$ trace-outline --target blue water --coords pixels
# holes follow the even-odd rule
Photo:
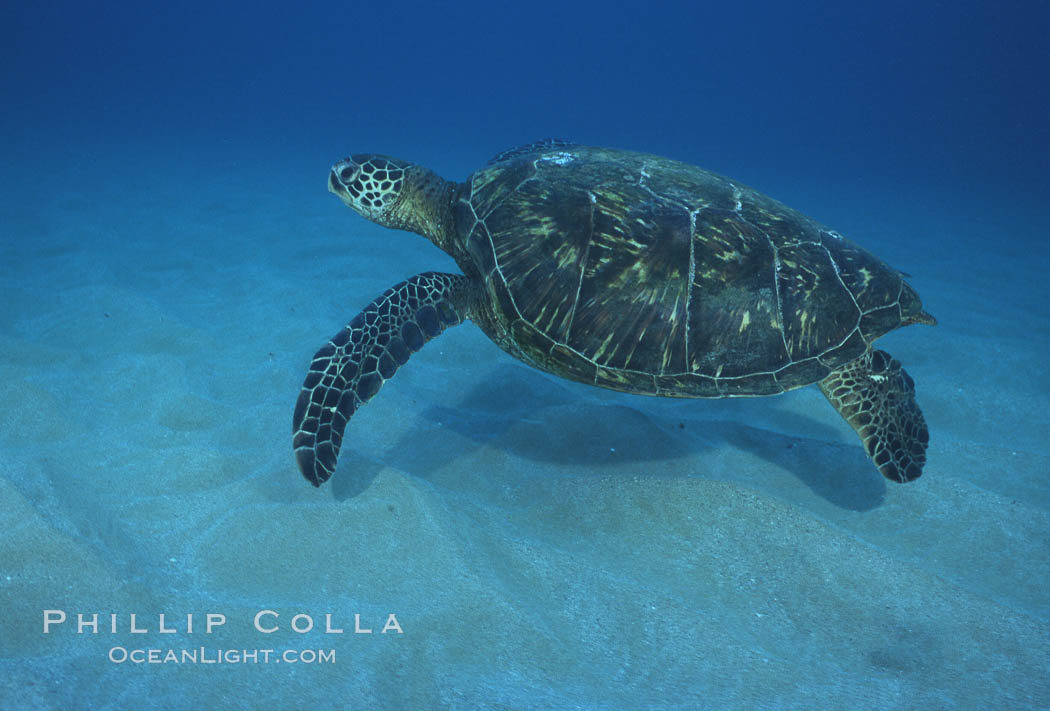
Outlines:
[[[1,10],[0,387],[0,708],[289,707],[524,709],[1050,708],[1050,562],[1050,471],[1046,205],[1050,199],[1050,61],[1044,37],[1050,15],[1037,3],[496,4],[492,3],[67,3],[5,5]],[[291,411],[313,352],[377,294],[413,273],[456,266],[424,239],[379,228],[343,208],[324,188],[330,163],[353,152],[387,152],[460,181],[497,152],[547,136],[665,155],[732,176],[829,224],[908,274],[940,326],[908,328],[880,340],[912,373],[932,436],[924,477],[901,487],[881,480],[854,437],[815,389],[746,401],[665,401],[600,391],[539,374],[505,355],[471,324],[451,330],[419,352],[353,421],[335,478],[317,491],[296,472],[290,437]],[[138,663],[120,651],[201,649],[211,659],[225,650],[331,650],[334,661]],[[76,629],[76,614],[99,616],[98,631]],[[315,623],[302,635],[291,627],[300,612]],[[43,634],[48,609],[68,618]],[[209,612],[227,619],[210,634],[203,627]],[[402,629],[380,632],[392,613]]]

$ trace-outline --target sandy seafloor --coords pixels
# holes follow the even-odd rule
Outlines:
[[[932,434],[923,478],[902,487],[884,481],[865,458],[855,435],[813,387],[776,398],[724,401],[656,400],[601,391],[539,374],[499,351],[472,324],[453,329],[423,349],[352,422],[336,478],[317,491],[297,473],[290,446],[291,410],[311,356],[321,344],[385,287],[420,271],[454,266],[423,238],[384,230],[353,215],[323,190],[328,160],[365,147],[337,146],[332,156],[255,160],[250,154],[117,146],[89,149],[69,160],[26,144],[5,165],[0,276],[0,459],[0,708],[290,708],[323,703],[363,709],[898,708],[1050,708],[1049,486],[1050,344],[1046,290],[1045,209],[1030,195],[942,192],[929,184],[810,184],[789,172],[757,186],[824,221],[908,273],[941,325],[900,330],[879,342],[911,372]],[[108,661],[112,649],[202,649],[212,659],[223,649],[334,650],[335,663],[134,664]],[[344,634],[294,633],[290,619],[301,612],[323,627],[326,613]],[[482,151],[431,167],[458,178],[487,157]],[[280,631],[264,635],[251,625],[258,610],[277,611]],[[75,633],[75,614],[101,614],[100,633]],[[65,610],[71,621],[43,635],[43,610]],[[225,614],[227,623],[209,636],[201,630],[206,613]],[[404,632],[378,633],[391,612]],[[178,632],[159,633],[159,612]],[[372,634],[353,634],[355,613]],[[118,633],[107,632],[110,614],[119,614]],[[128,631],[131,612],[147,633]]]

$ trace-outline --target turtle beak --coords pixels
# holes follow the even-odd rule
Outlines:
[[[359,166],[350,158],[336,162],[332,167],[328,179],[328,190],[335,195],[343,202],[347,205],[352,207],[351,202],[351,197],[347,186],[357,174]],[[350,176],[350,181],[345,178],[339,176]]]
[[[352,207],[349,193],[344,183],[339,179],[338,174],[339,167],[338,163],[329,174],[328,183],[328,190],[338,198],[344,205]]]

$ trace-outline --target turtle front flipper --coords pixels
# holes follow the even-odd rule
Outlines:
[[[820,389],[861,438],[868,454],[881,473],[890,480],[901,483],[919,478],[925,463],[929,434],[923,415],[916,402],[914,382],[898,361],[883,351],[869,349],[863,356],[834,371],[819,383]]]
[[[306,479],[317,487],[329,479],[334,471],[345,428],[353,413],[376,394],[384,383],[422,346],[450,326],[458,324],[468,317],[471,286],[467,278],[457,274],[427,272],[413,277],[389,289],[359,314],[316,353],[296,404],[293,417],[293,445],[298,465]]]

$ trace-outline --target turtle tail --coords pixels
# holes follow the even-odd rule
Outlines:
[[[450,326],[461,323],[467,316],[471,282],[463,275],[431,272],[425,272],[393,286],[369,305],[315,354],[295,407],[293,417],[293,446],[299,468],[308,481],[318,487],[330,478],[334,471],[345,428],[352,414],[375,395],[381,387],[413,353]]]
[[[898,300],[901,316],[901,326],[914,324],[937,325],[937,318],[925,311],[917,292],[907,282],[902,280],[901,294]]]

